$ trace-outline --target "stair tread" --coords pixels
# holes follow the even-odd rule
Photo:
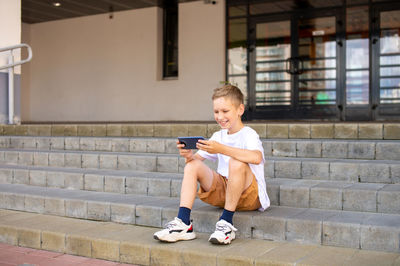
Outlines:
[[[40,139],[44,139],[46,140],[51,138],[58,139],[66,139],[64,138],[73,139],[99,139],[110,140],[114,139],[119,140],[133,139],[146,140],[153,139],[158,140],[156,139],[167,140],[177,140],[177,137],[172,137],[150,136],[136,136],[132,137],[118,136],[26,136],[4,135],[0,135],[0,139],[8,138],[12,139],[16,139],[20,138],[25,139],[29,139],[33,138]],[[398,140],[390,139],[341,139],[333,138],[329,139],[325,138],[292,138],[288,139],[276,138],[264,138],[260,137],[260,140],[270,142],[277,141],[288,142],[286,141],[293,142],[299,141],[316,142],[326,141],[341,142],[371,142],[388,143],[392,142],[396,143],[400,142]]]
[[[24,149],[8,149],[0,148],[0,152],[17,152],[38,153],[75,154],[83,154],[116,155],[122,155],[142,157],[164,157],[181,158],[179,154],[167,153],[161,153],[139,152],[121,152],[99,151],[92,151],[70,150],[46,150]],[[400,160],[374,159],[366,159],[344,158],[336,158],[314,157],[294,157],[272,156],[265,156],[265,160],[278,161],[305,161],[328,162],[332,162],[355,163],[371,163],[376,164],[380,163],[393,164],[400,164]]]
[[[38,214],[23,213],[5,210],[0,210],[0,228],[13,228],[16,233],[13,237],[7,237],[11,245],[19,242],[27,247],[48,250],[61,249],[64,253],[99,258],[129,263],[145,265],[157,263],[174,265],[183,264],[190,265],[201,261],[208,265],[230,264],[234,261],[239,264],[249,263],[253,265],[260,263],[279,265],[287,264],[300,265],[322,264],[329,260],[332,265],[342,265],[348,263],[354,265],[364,265],[367,257],[372,266],[375,262],[391,264],[399,262],[400,254],[384,252],[368,251],[347,248],[306,245],[284,242],[273,242],[254,239],[235,239],[230,246],[215,246],[208,242],[208,234],[197,233],[197,239],[190,241],[184,241],[168,245],[154,240],[151,235],[159,229],[139,226],[104,223]],[[84,244],[79,250],[69,243],[73,241],[93,246],[90,252],[85,253]],[[102,244],[107,244],[107,251],[97,249]],[[22,232],[32,232],[29,237],[24,239]],[[56,239],[62,241],[46,242],[47,239]]]
[[[0,163],[0,169],[10,169],[29,170],[42,171],[59,172],[76,173],[89,174],[110,175],[130,177],[137,177],[160,178],[182,179],[183,175],[182,173],[170,173],[156,172],[152,172],[133,170],[122,170],[104,169],[82,168],[63,167],[45,166],[18,165],[4,164]]]
[[[166,178],[180,180],[184,177],[182,173],[173,173],[151,172],[132,170],[122,170],[100,169],[76,168],[45,166],[35,166],[0,164],[0,169],[21,170],[46,171],[51,172],[70,173],[93,174],[102,175],[119,176],[128,178],[131,177],[156,178]],[[292,186],[290,185],[300,186],[304,183],[310,183],[314,187],[321,187],[342,188],[355,187],[360,190],[379,190],[383,187],[398,187],[400,184],[393,184],[366,182],[358,183],[346,181],[330,180],[299,179],[294,178],[266,178],[266,185]]]
[[[75,190],[68,190],[56,188],[48,188],[24,185],[16,184],[0,184],[0,192],[5,193],[14,193],[16,194],[36,196],[45,198],[47,197],[65,199],[77,199],[90,201],[111,202],[117,202],[123,204],[132,204],[143,205],[153,207],[165,207],[178,208],[179,199],[173,198],[154,196],[137,195],[87,191]],[[400,214],[369,213],[353,211],[329,210],[306,208],[299,208],[280,206],[271,206],[267,211],[263,212],[254,211],[250,212],[237,212],[237,215],[264,216],[274,216],[278,217],[287,216],[286,211],[301,213],[313,212],[321,215],[309,216],[306,219],[323,220],[324,216],[344,214],[351,215],[374,218],[393,218],[398,219],[396,226],[398,226],[400,232]],[[221,208],[216,208],[203,203],[197,198],[194,210],[205,207],[211,207],[206,209],[209,211],[220,212]],[[363,219],[362,221],[365,225],[368,222]]]

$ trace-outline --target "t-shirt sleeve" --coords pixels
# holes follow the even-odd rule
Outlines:
[[[204,158],[209,160],[216,161],[218,159],[218,155],[216,154],[211,154],[205,151],[199,150],[198,150],[197,154]],[[213,140],[216,141],[221,142],[219,141],[218,140],[218,135],[219,131],[213,134],[209,140]]]
[[[258,134],[253,130],[249,131],[246,137],[245,148],[245,149],[250,150],[258,150],[262,153],[263,161],[264,162],[265,160],[264,155],[264,151],[263,146]]]

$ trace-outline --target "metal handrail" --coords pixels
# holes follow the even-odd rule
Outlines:
[[[6,69],[12,67],[19,65],[21,65],[30,61],[31,61],[32,57],[32,51],[31,47],[27,44],[22,43],[22,44],[15,45],[2,48],[0,48],[0,52],[9,51],[15,50],[16,49],[26,47],[28,51],[28,57],[27,59],[16,62],[10,64],[10,63],[6,65],[0,67],[0,70]]]
[[[8,59],[8,64],[3,66],[0,66],[0,70],[7,69],[8,69],[8,89],[9,113],[8,111],[9,117],[9,124],[14,124],[14,67],[28,62],[31,61],[32,57],[32,51],[31,47],[27,44],[22,43],[22,44],[15,45],[6,47],[0,48],[0,52],[10,51],[9,60]],[[28,57],[27,59],[14,62],[13,50],[23,48],[23,47],[27,48],[28,52]]]

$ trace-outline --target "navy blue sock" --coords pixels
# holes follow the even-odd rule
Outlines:
[[[235,212],[224,209],[222,214],[220,218],[221,221],[222,219],[228,222],[233,225],[233,221],[232,223],[233,216]]]
[[[186,225],[189,225],[190,223],[190,219],[191,209],[184,207],[180,207],[179,210],[178,214],[178,218],[182,220]]]

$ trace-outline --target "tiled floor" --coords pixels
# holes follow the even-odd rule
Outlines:
[[[85,266],[116,266],[129,265],[127,264],[122,264],[115,262],[88,258],[59,253],[20,247],[13,246],[0,243],[0,266],[70,266],[74,265]]]

